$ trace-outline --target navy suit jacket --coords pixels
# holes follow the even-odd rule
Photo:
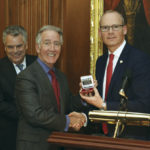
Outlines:
[[[16,135],[17,125],[18,115],[17,110],[15,105],[14,94],[14,90],[16,77],[17,75],[14,67],[12,63],[8,58],[9,57],[5,57],[0,60],[0,149],[3,150],[16,150],[15,146],[16,144]],[[35,56],[26,55],[26,65],[29,66],[36,58]]]
[[[130,72],[129,82],[129,85],[127,89],[126,94],[128,98],[128,103],[127,105],[128,111],[137,112],[150,113],[150,57],[143,52],[134,48],[128,44],[126,44],[118,60],[117,64],[113,73],[108,92],[107,99],[107,110],[118,110],[120,109],[119,104],[120,106],[120,98],[119,92],[121,88],[123,78],[127,70],[128,71]],[[108,53],[98,58],[96,65],[96,78],[98,82],[98,88],[100,95],[102,95],[103,89],[103,81],[106,64],[107,61]]]

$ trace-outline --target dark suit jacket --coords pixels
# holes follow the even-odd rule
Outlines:
[[[150,113],[150,57],[148,56],[144,53],[143,52],[136,49],[127,44],[126,44],[119,58],[111,80],[107,97],[107,109],[110,110],[119,110],[120,101],[120,97],[119,92],[121,88],[123,76],[124,76],[126,71],[130,71],[129,86],[128,86],[126,94],[128,98],[128,106],[127,104],[128,111],[137,112]],[[105,68],[107,60],[108,54],[104,54],[104,55],[98,58],[96,66],[96,78],[98,81],[98,89],[100,94],[102,95],[103,86],[103,80]],[[131,133],[131,136],[134,135],[138,130],[139,136],[146,136],[147,131],[146,131],[141,135],[143,131],[140,129],[132,132]],[[129,129],[125,132],[129,135],[130,133],[127,133],[130,131]]]
[[[15,146],[16,144],[16,136],[17,122],[18,116],[16,107],[14,101],[14,90],[16,77],[17,75],[15,69],[13,65],[9,60],[8,57],[5,57],[0,60],[0,150],[16,150]],[[26,62],[28,67],[33,61],[34,61],[36,57],[34,56],[27,55],[26,58]]]
[[[53,149],[49,143],[48,145],[47,139],[50,135],[52,131],[64,131],[66,123],[66,119],[65,114],[67,114],[75,107],[80,109],[81,103],[80,99],[78,97],[73,99],[68,87],[67,80],[63,73],[56,69],[56,77],[59,83],[60,89],[60,101],[61,111],[59,114],[57,108],[57,104],[53,89],[51,84],[46,73],[45,73],[43,69],[36,60],[33,64],[24,71],[21,72],[18,77],[16,83],[16,97],[18,109],[20,113],[18,129],[17,142],[17,150],[49,150]],[[75,101],[76,105],[72,105]]]

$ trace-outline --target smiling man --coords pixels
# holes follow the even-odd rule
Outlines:
[[[55,150],[47,141],[48,138],[53,131],[67,131],[69,127],[79,130],[85,122],[85,118],[83,114],[75,112],[69,113],[76,108],[80,109],[82,106],[79,96],[73,97],[69,90],[67,80],[64,74],[56,68],[54,66],[60,55],[62,42],[63,44],[62,32],[60,28],[53,26],[49,25],[41,28],[37,34],[36,39],[36,50],[38,54],[38,59],[24,71],[18,76],[16,83],[16,94],[17,104],[20,116],[19,117],[19,122],[17,140],[17,150]]]
[[[90,104],[95,106],[94,109],[91,105],[91,109],[117,110],[121,110],[120,103],[121,97],[119,93],[120,90],[123,86],[123,79],[124,77],[128,78],[128,85],[125,91],[126,96],[128,97],[128,101],[127,106],[125,109],[132,112],[137,112],[150,113],[150,57],[143,52],[133,47],[126,42],[125,37],[127,33],[127,27],[124,20],[123,16],[119,12],[111,10],[107,10],[102,16],[100,22],[100,35],[104,43],[108,47],[108,52],[98,58],[96,65],[96,78],[98,82],[98,87],[94,89],[95,91],[95,95],[91,97],[86,96],[81,93],[82,98],[86,100]],[[149,139],[149,135],[148,128],[142,126],[138,127],[133,126],[129,127],[127,126],[122,134],[122,137],[142,139]],[[111,126],[107,128],[107,124],[102,123],[102,130],[105,135],[112,136],[115,128]]]
[[[17,74],[22,70],[23,70],[33,62],[36,58],[35,56],[26,55],[27,47],[28,49],[27,40],[27,33],[25,29],[23,27],[19,26],[7,26],[3,32],[3,41],[5,48],[6,57],[2,58],[0,61],[0,150],[16,150],[16,137],[17,123],[18,117],[17,110],[15,105],[14,92],[15,82]],[[20,65],[22,67],[19,69]]]

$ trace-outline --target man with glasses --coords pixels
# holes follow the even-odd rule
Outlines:
[[[79,96],[73,97],[69,89],[68,85],[67,80],[64,74],[54,66],[58,59],[60,55],[61,51],[61,46],[63,43],[63,37],[61,29],[54,26],[48,25],[42,27],[37,34],[36,39],[36,50],[38,54],[38,59],[17,77],[16,84],[16,96],[17,104],[20,116],[19,117],[19,121],[17,139],[17,150],[55,150],[47,141],[48,138],[53,131],[68,131],[69,127],[79,130],[84,124],[86,120],[85,116],[81,113],[74,112],[69,113],[76,108],[76,110],[81,110],[82,104]]]
[[[127,27],[125,24],[124,19],[121,14],[116,11],[110,10],[104,13],[100,21],[100,36],[107,47],[108,48],[108,52],[102,56],[99,57],[96,64],[96,78],[98,82],[98,87],[94,89],[95,91],[95,95],[91,97],[86,96],[81,93],[81,97],[87,102],[96,107],[91,107],[91,109],[117,110],[123,110],[121,109],[127,110],[133,112],[137,112],[150,113],[150,59],[148,55],[141,51],[136,49],[127,43],[125,39],[125,35],[127,34]],[[124,137],[143,139],[148,139],[149,134],[147,128],[140,126],[142,127],[126,127],[122,135]],[[126,107],[124,108],[120,105],[121,96],[120,96],[119,92],[122,87],[125,92],[127,98],[128,96],[128,102]],[[114,128],[109,128],[107,124],[102,124],[102,130],[105,135],[113,136]],[[125,85],[123,83],[127,78],[127,81]]]
[[[34,56],[26,55],[26,51],[28,47],[27,42],[27,33],[23,27],[19,26],[7,26],[3,32],[3,42],[5,47],[5,51],[7,56],[1,59],[0,62],[0,150],[16,150],[16,139],[17,127],[18,117],[17,110],[15,105],[14,92],[15,82],[17,74],[22,70],[23,70],[35,60],[37,58]]]

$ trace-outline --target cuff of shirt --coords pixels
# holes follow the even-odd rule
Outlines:
[[[81,102],[83,106],[87,106],[87,102],[85,102],[85,101],[81,99]]]
[[[69,128],[70,120],[69,116],[67,114],[66,117],[66,126],[64,130],[65,131],[67,132]]]
[[[85,116],[86,120],[83,126],[86,127],[88,122],[88,121],[87,117],[85,113],[81,113]]]

